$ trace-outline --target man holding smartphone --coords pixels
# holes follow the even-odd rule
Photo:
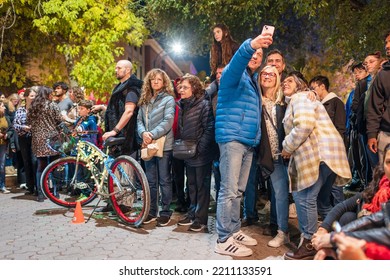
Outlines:
[[[261,60],[259,54],[262,50],[272,44],[272,34],[261,34],[252,40],[248,39],[242,44],[222,73],[218,95],[216,115],[216,138],[220,151],[220,164],[221,182],[216,215],[217,219],[216,228],[218,236],[215,252],[221,254],[235,256],[250,256],[253,252],[248,246],[256,245],[258,241],[241,232],[240,211],[240,204],[242,195],[245,190],[248,179],[254,149],[259,143],[261,135],[260,125],[261,113],[261,95],[257,80],[258,75],[256,71],[261,66]]]

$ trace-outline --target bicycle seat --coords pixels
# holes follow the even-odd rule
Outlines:
[[[106,139],[104,146],[106,147],[110,147],[118,145],[122,145],[125,141],[125,137],[108,137],[110,138]]]

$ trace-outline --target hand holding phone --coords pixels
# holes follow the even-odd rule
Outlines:
[[[262,35],[267,34],[271,34],[269,35],[273,36],[275,28],[274,26],[266,25],[264,25],[261,35],[262,33]]]

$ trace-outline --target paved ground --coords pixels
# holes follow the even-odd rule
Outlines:
[[[126,259],[153,260],[167,260],[171,259],[192,260],[215,260],[232,259],[228,256],[222,256],[213,252],[217,236],[215,232],[215,217],[210,213],[208,233],[197,233],[189,232],[187,227],[178,227],[176,223],[180,215],[175,214],[169,226],[161,228],[149,225],[136,229],[124,225],[106,215],[95,213],[87,224],[72,224],[73,210],[61,208],[47,200],[42,203],[35,202],[35,197],[24,195],[24,190],[19,190],[14,187],[11,194],[0,194],[0,212],[2,216],[0,220],[0,259],[7,260],[87,260],[99,259],[122,260]],[[267,217],[261,216],[261,223],[242,229],[258,240],[258,245],[253,247],[254,255],[245,259],[279,259],[292,245],[274,249],[266,246],[270,238],[262,235],[262,226],[266,221]],[[290,220],[292,239],[297,239],[299,235],[296,226],[296,219]],[[84,207],[83,212],[86,219],[92,211],[91,207]]]

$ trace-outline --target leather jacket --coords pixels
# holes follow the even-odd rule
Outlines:
[[[369,242],[374,242],[385,246],[390,247],[390,201],[386,202],[388,203],[382,205],[382,210],[370,215],[362,217],[342,227],[342,231],[347,235],[359,239],[363,239]]]

